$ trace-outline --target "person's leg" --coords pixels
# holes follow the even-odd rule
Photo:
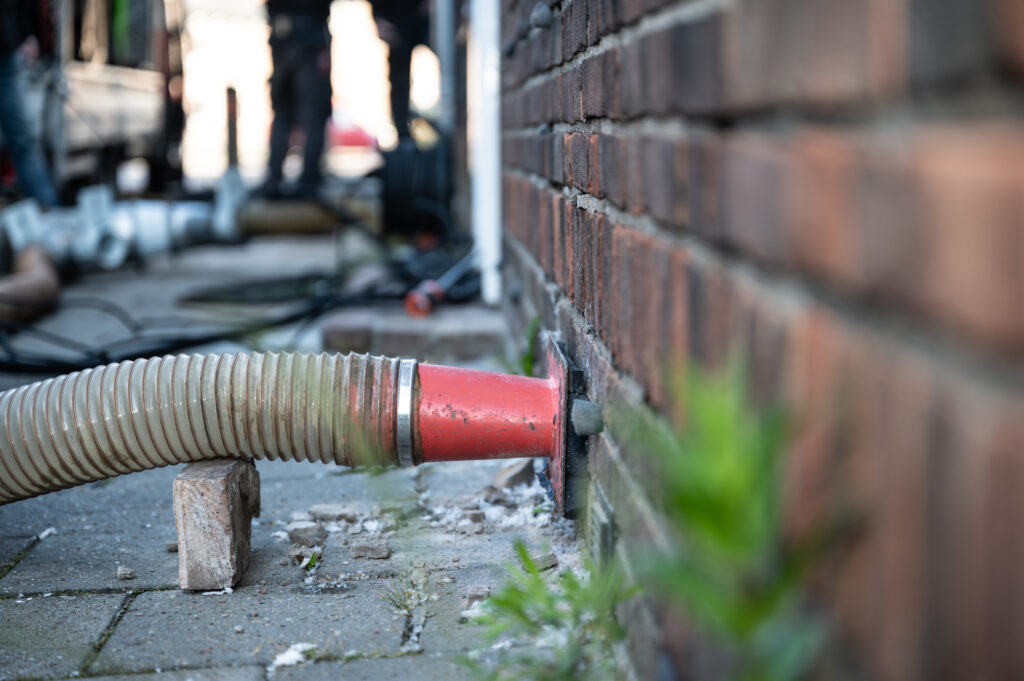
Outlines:
[[[23,93],[18,71],[20,66],[14,53],[7,55],[0,55],[0,130],[17,172],[19,181],[24,191],[44,206],[55,206],[58,202],[58,198],[41,151],[32,134],[31,127],[25,111]]]
[[[331,111],[330,48],[326,47],[316,53],[315,59],[306,60],[297,75],[297,94],[300,107],[300,122],[305,134],[305,141],[302,173],[300,179],[301,190],[314,191],[319,187],[322,178],[321,163],[324,148],[326,123]]]
[[[276,46],[271,50],[274,70],[270,83],[270,92],[273,115],[270,135],[267,185],[279,184],[283,179],[283,165],[289,146],[289,141],[293,124],[293,105],[289,83],[291,77],[285,70],[284,47]]]
[[[409,125],[410,121],[410,97],[412,45],[403,39],[399,44],[390,44],[388,61],[389,67],[390,95],[391,111],[394,125],[400,138],[407,138],[411,136]]]

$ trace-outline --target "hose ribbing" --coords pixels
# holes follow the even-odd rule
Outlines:
[[[122,362],[49,379],[0,393],[0,504],[120,474],[174,464],[223,457],[318,461],[346,465],[397,465],[395,438],[395,397],[397,390],[398,360],[354,354],[239,353],[216,355],[182,355]]]

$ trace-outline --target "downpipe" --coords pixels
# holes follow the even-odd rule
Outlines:
[[[112,364],[41,381],[0,393],[0,505],[121,474],[181,463],[227,457],[332,463],[347,466],[411,466],[429,462],[527,457],[546,457],[557,507],[568,513],[566,483],[568,455],[583,434],[574,432],[567,417],[572,393],[569,368],[561,372],[555,360],[547,378],[532,378],[418,363],[414,360],[351,354],[242,353],[171,356]],[[576,411],[588,410],[582,399]]]

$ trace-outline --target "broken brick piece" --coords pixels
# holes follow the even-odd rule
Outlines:
[[[248,567],[252,518],[259,515],[260,505],[259,475],[251,460],[216,459],[188,464],[176,478],[173,487],[173,506],[177,530],[179,562],[179,586],[185,590],[217,590],[236,585]]]

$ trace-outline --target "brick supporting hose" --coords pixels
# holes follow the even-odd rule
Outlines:
[[[565,373],[539,379],[429,365],[406,360],[351,354],[240,353],[236,354],[183,355],[123,362],[61,376],[0,393],[0,504],[126,473],[180,463],[227,457],[323,462],[344,465],[412,465],[433,461],[522,457],[560,458],[564,449],[566,397]]]

